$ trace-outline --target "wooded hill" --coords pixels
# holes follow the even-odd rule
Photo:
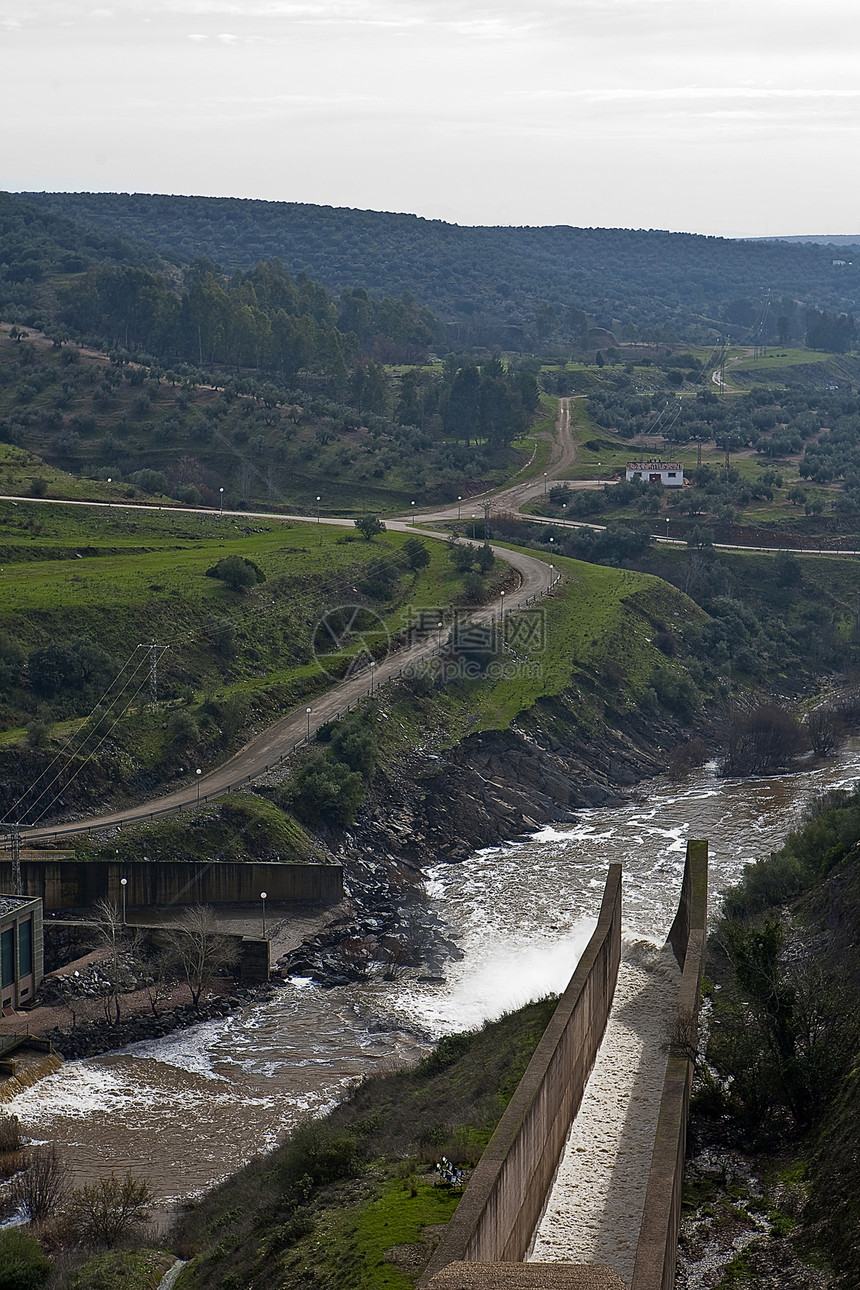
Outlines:
[[[229,272],[251,270],[259,260],[281,259],[291,273],[306,272],[334,292],[361,285],[376,296],[412,295],[454,326],[448,338],[452,345],[486,344],[521,350],[554,341],[575,341],[595,326],[635,336],[708,342],[729,327],[739,340],[749,338],[751,327],[767,339],[779,338],[779,319],[787,317],[793,304],[843,313],[855,312],[860,294],[860,261],[827,245],[736,240],[651,230],[550,227],[463,227],[411,215],[266,201],[138,194],[32,193],[23,195],[44,213],[73,219],[91,230],[131,239],[180,265],[206,255]]]

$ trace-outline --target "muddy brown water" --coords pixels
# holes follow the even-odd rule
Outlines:
[[[327,991],[307,982],[295,982],[243,1013],[99,1057],[72,1062],[15,1098],[12,1107],[31,1138],[56,1141],[79,1182],[128,1168],[148,1179],[166,1208],[215,1184],[255,1154],[272,1148],[298,1119],[328,1106],[361,1074],[411,1061],[428,1046],[428,1037],[471,1026],[565,985],[593,928],[609,861],[624,863],[624,935],[631,940],[663,941],[677,905],[687,838],[709,838],[711,907],[746,864],[776,848],[814,793],[860,780],[860,739],[855,739],[833,760],[785,776],[749,781],[719,780],[710,766],[674,783],[661,778],[639,788],[637,799],[617,808],[582,811],[574,824],[546,828],[526,841],[481,851],[459,866],[440,866],[428,874],[428,892],[465,951],[463,961],[451,965],[444,984],[376,981]]]

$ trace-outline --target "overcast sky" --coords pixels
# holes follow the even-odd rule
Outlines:
[[[190,0],[119,0],[98,7],[75,0],[0,0],[0,76],[4,87],[0,186],[9,189],[128,191],[240,196],[406,212],[468,224],[560,224],[667,229],[738,236],[860,232],[858,149],[860,141],[860,21],[845,0],[534,0],[531,6],[505,0]]]

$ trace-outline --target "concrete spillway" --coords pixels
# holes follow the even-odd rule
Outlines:
[[[528,1257],[529,1261],[541,1263],[597,1263],[613,1268],[627,1287],[631,1285],[667,1061],[667,1045],[677,1006],[680,971],[671,948],[640,942],[625,948],[607,1027]]]

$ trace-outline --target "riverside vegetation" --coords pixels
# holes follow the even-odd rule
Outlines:
[[[706,990],[710,1005],[706,1053],[699,1058],[693,1103],[693,1159],[686,1198],[688,1214],[699,1219],[687,1225],[686,1251],[690,1253],[724,1229],[731,1238],[746,1230],[753,1239],[728,1264],[719,1288],[780,1285],[854,1287],[860,1277],[860,1207],[852,1184],[859,1136],[857,1059],[860,1046],[860,996],[857,979],[857,917],[860,906],[860,786],[827,794],[813,803],[780,850],[748,867],[743,882],[727,893],[721,917],[710,938]],[[742,1151],[747,1170],[738,1169],[732,1157]],[[727,1173],[735,1172],[735,1183],[727,1186]]]
[[[140,800],[229,755],[253,730],[410,637],[416,607],[431,607],[441,654],[321,731],[311,746],[251,788],[176,819],[75,843],[79,857],[332,858],[344,864],[351,894],[345,917],[280,967],[327,979],[434,969],[447,946],[420,896],[424,864],[451,859],[600,803],[669,765],[681,770],[721,747],[727,773],[774,767],[808,747],[825,756],[857,711],[822,708],[819,698],[858,666],[856,574],[845,560],[716,552],[716,536],[783,546],[857,544],[857,361],[841,352],[853,342],[854,280],[833,270],[827,248],[754,247],[703,239],[593,230],[464,231],[446,260],[414,252],[416,234],[451,240],[445,225],[351,213],[243,202],[245,250],[222,237],[232,205],[191,199],[4,196],[0,209],[0,486],[16,500],[0,504],[0,818],[54,759],[63,765],[59,795],[24,796],[25,823]],[[547,1019],[547,1001],[472,1035],[448,1038],[417,1069],[363,1083],[342,1106],[189,1210],[171,1240],[192,1259],[180,1286],[410,1286],[459,1195],[440,1158],[468,1168],[479,1154]],[[727,1087],[703,1067],[697,1102],[731,1144],[776,1153],[789,1202],[771,1216],[779,1233],[801,1216],[803,1240],[830,1242],[827,1206],[854,1232],[843,1179],[856,1136],[850,1117],[854,1003],[835,982],[794,979],[804,946],[794,927],[806,916],[820,937],[844,922],[846,979],[853,973],[847,859],[831,839],[850,835],[854,801],[826,803],[813,844],[760,881],[719,942],[711,1063],[734,1080]],[[546,524],[466,518],[448,545],[386,530],[380,517],[422,503],[468,499],[493,484],[547,470],[557,396],[571,394],[577,475],[610,478],[632,452],[677,452],[696,485],[675,495],[639,485],[577,491],[560,479],[542,500]],[[171,1256],[162,1250],[71,1251],[59,1216],[36,1230],[54,1268],[26,1233],[0,1234],[4,1254],[34,1285],[154,1287]],[[494,628],[464,644],[451,629],[455,612],[514,586],[508,565],[493,559],[488,537],[539,551],[564,574],[532,634]],[[403,256],[365,256],[366,287],[343,273],[356,237],[385,225],[424,289],[410,297]],[[339,605],[358,606],[355,630],[319,663],[315,624]],[[727,265],[707,313],[688,279],[694,265]],[[569,279],[560,259],[595,248],[616,267]],[[783,295],[766,326],[753,299],[758,268]],[[305,522],[217,514],[221,508],[304,512]],[[831,904],[815,923],[813,875],[827,870]],[[836,1234],[831,1253],[847,1287],[855,1257]],[[158,704],[147,705],[149,641],[158,649]],[[649,531],[667,521],[686,548],[656,547]],[[744,1062],[760,1072],[770,1100],[762,1117]],[[741,347],[764,340],[783,347],[764,364]],[[347,532],[315,522],[329,511],[359,522]],[[497,266],[477,274],[478,248],[494,244]],[[113,503],[109,508],[51,506],[48,497]],[[123,1179],[86,1201],[110,1210]],[[570,530],[556,522],[574,515],[607,528]],[[224,248],[225,268],[206,258],[213,236]],[[339,251],[327,235],[338,219],[348,237]],[[776,897],[794,900],[790,915],[774,916]],[[547,247],[560,285],[546,285]],[[276,244],[273,217],[293,220]],[[815,1186],[795,1186],[803,1164]],[[714,397],[713,369],[727,377]]]

